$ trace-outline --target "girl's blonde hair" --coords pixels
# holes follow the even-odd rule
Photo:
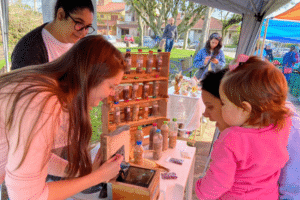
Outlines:
[[[257,125],[261,127],[267,126],[272,124],[281,127],[284,125],[284,119],[290,114],[289,110],[285,105],[287,99],[288,87],[286,80],[282,72],[278,69],[270,62],[261,60],[259,57],[251,56],[246,63],[241,64],[235,69],[226,73],[222,81],[222,88],[228,100],[235,104],[237,106],[243,108],[243,101],[248,102],[252,107],[251,113],[247,123],[250,125]]]

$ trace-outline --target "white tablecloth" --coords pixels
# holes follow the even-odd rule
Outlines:
[[[167,116],[171,121],[173,118],[177,118],[177,123],[183,123],[184,125],[184,130],[191,131],[196,129],[200,127],[200,119],[205,109],[201,96],[201,92],[200,91],[197,97],[186,96],[182,95],[175,95],[174,92],[174,87],[170,87],[168,90],[169,98],[167,112]]]

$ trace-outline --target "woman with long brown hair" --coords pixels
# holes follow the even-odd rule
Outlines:
[[[203,79],[204,75],[210,70],[215,71],[219,69],[221,69],[225,67],[225,59],[224,52],[221,50],[222,46],[222,37],[217,33],[212,33],[206,43],[205,47],[198,52],[195,57],[194,60],[193,64],[195,68],[199,68],[198,72],[196,73],[196,77],[199,79]]]
[[[10,199],[65,199],[83,190],[102,182],[108,181],[119,173],[122,156],[116,156],[98,167],[92,164],[90,153],[88,148],[92,133],[89,111],[92,107],[97,106],[102,99],[114,94],[115,88],[121,81],[125,67],[125,63],[122,54],[108,42],[100,36],[89,36],[82,39],[72,47],[69,51],[53,62],[23,68],[4,74],[0,76],[0,150],[1,154],[0,163],[0,185],[5,180]],[[68,179],[47,183],[45,182],[48,171],[51,175],[51,170],[55,169],[56,161],[50,151],[61,138],[65,138],[68,146],[68,165],[58,171],[64,171]]]

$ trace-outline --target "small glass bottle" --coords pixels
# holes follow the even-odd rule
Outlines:
[[[152,72],[153,62],[153,51],[149,51],[149,53],[147,57],[147,58],[146,73],[150,74]]]
[[[157,101],[154,101],[152,107],[152,115],[154,116],[158,116],[159,114],[158,109],[158,105]]]
[[[153,159],[155,160],[159,160],[162,156],[162,143],[163,139],[161,134],[161,130],[157,129],[155,134],[153,138],[153,151],[154,149],[153,155]]]
[[[129,85],[125,85],[123,88],[123,95],[124,101],[128,101],[129,99]]]
[[[115,92],[114,99],[114,103],[119,103],[119,98],[120,90],[116,90]]]
[[[166,121],[164,121],[164,123],[161,127],[161,131],[163,138],[163,151],[167,150],[168,148],[168,139],[169,131],[168,122]]]
[[[130,107],[129,106],[124,108],[125,120],[127,122],[129,122],[131,118],[130,117]]]
[[[135,135],[135,141],[137,142],[138,141],[142,141],[143,143],[144,135],[142,130],[142,126],[138,126],[138,128]]]
[[[139,109],[140,108],[139,104],[136,104],[133,109],[132,120],[133,121],[138,121]]]
[[[153,148],[153,136],[155,135],[157,128],[157,124],[155,123],[153,123],[153,125],[151,129],[150,128],[149,141],[149,150],[152,150]]]
[[[136,100],[137,98],[137,92],[139,87],[139,83],[133,83],[132,88],[132,100]]]
[[[153,98],[157,98],[158,97],[159,87],[159,81],[153,81]]]
[[[125,59],[127,66],[126,64],[125,74],[130,74],[132,65],[131,64],[132,59],[131,56],[131,49],[126,49]]]
[[[143,63],[143,58],[142,49],[138,49],[137,59],[136,72],[137,73],[142,73]]]
[[[144,113],[143,117],[144,119],[148,119],[149,113],[149,109],[148,105],[149,104],[145,105],[144,109]]]
[[[184,129],[184,124],[183,123],[179,123],[178,126],[178,136],[180,137],[184,137],[185,131],[181,129]]]
[[[147,82],[145,82],[143,88],[143,99],[148,99],[149,93],[149,83]]]
[[[156,71],[159,72],[161,71],[162,65],[162,56],[161,49],[158,49],[158,52],[156,60]]]
[[[144,159],[144,149],[142,145],[142,141],[137,141],[134,149],[134,163],[138,165],[143,165]]]
[[[173,122],[170,123],[170,128],[169,143],[169,148],[175,148],[176,146],[177,140],[178,128],[177,121],[176,123],[177,119],[175,118],[173,118]]]
[[[119,107],[115,107],[114,114],[114,118],[115,124],[120,124],[121,120],[120,119],[120,108]],[[118,105],[118,102],[113,103],[116,105]]]

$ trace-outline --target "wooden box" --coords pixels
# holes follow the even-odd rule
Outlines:
[[[143,186],[139,186],[122,182],[120,182],[115,179],[111,181],[110,182],[112,186],[112,191],[113,199],[116,200],[122,199],[123,200],[154,200],[158,199],[160,191],[160,183],[159,185],[160,179],[160,175],[159,171],[151,170],[155,172],[150,183],[147,187]],[[139,169],[149,170],[151,169],[140,168],[142,167],[135,167]]]
[[[154,53],[154,61],[152,67],[152,72],[148,73],[144,70],[140,73],[136,73],[135,69],[136,65],[137,53],[131,53],[132,62],[132,66],[130,74],[124,74],[123,80],[121,81],[121,85],[129,84],[129,99],[126,103],[124,100],[124,92],[119,93],[119,100],[120,98],[118,105],[114,104],[114,97],[109,97],[103,101],[102,110],[102,124],[103,134],[108,134],[113,131],[119,126],[128,125],[130,126],[130,160],[133,156],[133,148],[135,145],[135,135],[138,125],[143,127],[144,138],[143,145],[146,145],[150,142],[148,137],[152,123],[157,123],[159,128],[163,123],[165,121],[169,121],[167,118],[168,85],[169,73],[169,64],[170,52],[162,52],[162,67],[159,73],[155,69],[157,64],[156,59],[156,53]],[[132,83],[138,83],[139,85],[137,92],[138,101],[131,99],[132,91]],[[137,121],[132,121],[132,110],[137,103],[140,107]],[[120,107],[120,117],[121,121],[118,125],[114,121],[114,112],[116,107]],[[143,92],[143,86],[145,83],[149,83],[149,95],[148,99],[144,99],[142,94]],[[125,121],[125,117],[124,110],[127,106],[131,108],[131,121]],[[153,96],[153,84],[154,80],[159,82],[158,96],[156,97]],[[153,116],[152,112],[152,108],[153,102],[157,102],[159,110],[159,115]],[[148,53],[143,54],[143,69],[147,68],[146,67]],[[149,116],[145,118],[144,111],[147,106],[149,111]]]

